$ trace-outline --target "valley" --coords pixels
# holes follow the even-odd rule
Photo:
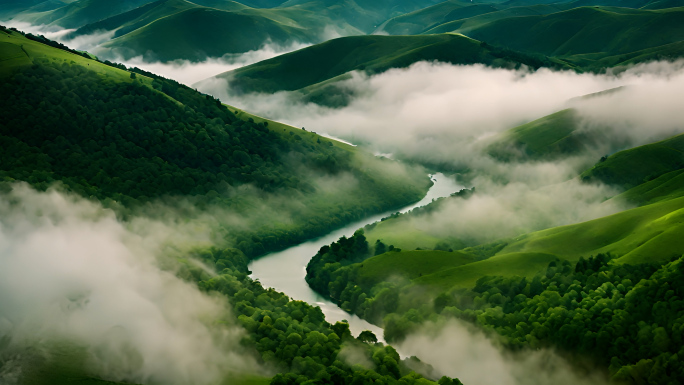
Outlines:
[[[136,384],[277,384],[487,385],[492,384],[669,385],[684,382],[684,308],[682,223],[684,150],[681,101],[684,96],[684,3],[678,0],[473,0],[288,0],[125,0],[0,0],[0,344],[0,383],[9,385]]]

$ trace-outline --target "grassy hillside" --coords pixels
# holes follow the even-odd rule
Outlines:
[[[470,30],[468,35],[474,38],[518,50],[541,53],[546,55],[570,57],[577,54],[600,53],[604,56],[627,53],[664,45],[684,40],[684,31],[680,27],[684,19],[684,8],[677,8],[655,11],[605,7],[582,7],[542,16],[526,16],[498,20]]]
[[[336,77],[355,70],[361,70],[370,73],[379,73],[389,69],[406,67],[418,61],[437,61],[458,64],[480,63],[505,66],[523,63],[535,67],[549,63],[540,58],[523,55],[513,52],[482,45],[477,41],[458,34],[443,34],[420,36],[355,36],[336,39],[238,69],[217,76],[230,80],[231,88],[247,92],[269,92],[298,90]]]
[[[169,61],[179,59],[198,61],[211,57],[220,57],[229,53],[241,53],[260,48],[267,40],[279,44],[285,44],[292,41],[308,41],[308,35],[303,28],[284,24],[262,17],[208,8],[192,8],[157,20],[132,32],[104,44],[105,48],[112,49],[125,57],[142,56],[149,60]]]
[[[601,161],[581,175],[582,179],[588,181],[597,180],[609,184],[617,185],[628,189],[657,178],[664,174],[684,168],[684,134],[658,142],[618,152]]]
[[[592,142],[586,135],[575,133],[579,126],[579,118],[575,109],[566,109],[514,128],[499,135],[495,142],[488,146],[487,152],[494,157],[505,160],[516,158],[537,158],[552,157],[579,152]]]
[[[370,33],[376,29],[381,23],[390,18],[401,14],[414,11],[436,3],[440,0],[321,0],[289,0],[280,7],[292,7],[293,9],[309,11],[324,16],[338,24],[343,22],[352,26],[365,33]]]
[[[426,8],[392,18],[385,22],[380,29],[392,35],[409,35],[418,34],[431,29],[438,25],[450,22],[450,21],[468,18],[482,14],[498,11],[497,5],[491,4],[475,4],[458,0],[448,0]]]
[[[118,37],[142,27],[158,19],[186,10],[199,7],[195,4],[184,0],[159,0],[129,11],[93,23],[87,24],[79,28],[69,36],[73,37],[91,34],[103,31],[115,31],[114,37]],[[230,1],[223,1],[227,8],[241,9],[246,7]]]
[[[360,266],[359,273],[360,279],[375,282],[381,282],[395,276],[411,279],[417,279],[447,268],[456,267],[468,264],[476,260],[473,256],[465,253],[455,252],[428,250],[413,250],[397,252],[392,251],[364,260]]]
[[[486,25],[492,22],[527,16],[545,15],[554,13],[568,9],[567,4],[549,4],[515,5],[518,3],[512,3],[510,8],[504,6],[504,5],[491,6],[492,9],[487,12],[483,12],[478,15],[474,15],[450,19],[426,29],[421,33],[437,33],[456,32],[465,34],[469,36],[473,30]],[[479,6],[484,9],[485,5]]]
[[[79,1],[69,2],[58,8],[39,12],[40,9],[30,9],[12,16],[17,20],[29,22],[38,25],[52,25],[67,28],[78,28],[86,24],[95,22],[136,8],[152,1],[148,0],[122,0],[113,2],[106,0],[77,0]]]
[[[583,223],[545,230],[516,238],[496,255],[500,255],[516,252],[546,252],[575,262],[580,256],[595,255],[599,253],[609,253],[619,256],[618,263],[633,263],[662,262],[684,253],[684,245],[680,241],[684,233],[684,227],[681,222],[684,213],[681,209],[684,199],[677,198],[629,210],[610,216]]]

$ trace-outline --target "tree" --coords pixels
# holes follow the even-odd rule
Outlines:
[[[378,341],[377,338],[373,332],[366,330],[361,332],[357,338],[360,341],[366,343],[375,343]]]
[[[378,239],[375,244],[374,247],[374,255],[376,255],[376,256],[384,253],[387,252],[387,246],[379,239]]]

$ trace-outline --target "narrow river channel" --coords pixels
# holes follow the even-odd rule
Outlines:
[[[313,239],[279,252],[268,254],[252,262],[249,267],[252,272],[251,278],[259,280],[264,287],[270,287],[286,294],[295,300],[300,300],[321,308],[328,322],[334,323],[341,320],[348,320],[353,335],[358,335],[361,331],[368,330],[372,331],[379,339],[383,339],[383,329],[364,320],[355,315],[347,313],[332,302],[324,298],[311,289],[305,281],[306,267],[309,261],[323,245],[328,245],[343,236],[352,236],[356,230],[368,224],[373,223],[398,211],[403,213],[415,208],[429,204],[434,199],[447,196],[463,188],[452,179],[440,173],[431,176],[434,184],[423,199],[402,209],[384,213],[350,224],[345,227],[318,238]]]

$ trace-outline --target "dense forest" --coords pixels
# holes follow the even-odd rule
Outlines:
[[[431,368],[414,357],[402,360],[394,348],[377,342],[377,337],[367,330],[355,338],[351,333],[347,322],[328,323],[319,307],[314,307],[302,301],[293,301],[286,295],[271,289],[264,289],[259,282],[248,277],[248,258],[237,249],[213,249],[196,251],[193,255],[220,274],[212,276],[204,269],[188,264],[180,274],[187,279],[197,282],[202,290],[221,293],[228,298],[242,326],[249,331],[249,339],[243,343],[255,348],[264,362],[286,373],[276,375],[270,383],[274,385],[297,384],[391,384],[404,385],[433,383],[409,368],[422,367],[426,373],[433,372]],[[353,363],[339,354],[344,348],[360,350],[368,363]],[[462,385],[459,380],[442,376],[439,380],[439,385]]]
[[[476,324],[498,336],[508,348],[515,350],[526,348],[554,347],[569,355],[590,357],[609,370],[613,380],[652,384],[678,384],[684,382],[684,370],[680,358],[684,353],[684,260],[681,256],[662,266],[649,264],[633,265],[611,263],[612,256],[603,254],[579,260],[576,264],[565,261],[552,261],[546,270],[532,278],[487,276],[480,279],[472,289],[455,289],[425,298],[424,292],[399,281],[373,282],[360,278],[363,261],[374,253],[360,230],[352,238],[343,238],[329,246],[323,246],[307,267],[307,281],[314,289],[330,298],[344,308],[385,327],[385,338],[389,341],[400,341],[424,322],[455,318]],[[384,251],[384,245],[379,242],[374,249]]]
[[[252,257],[296,243],[372,213],[382,212],[419,199],[428,186],[428,178],[416,168],[411,175],[383,174],[384,167],[394,167],[391,161],[379,159],[334,144],[330,140],[302,130],[278,131],[268,127],[268,122],[240,119],[218,100],[171,80],[113,63],[101,63],[80,56],[69,61],[34,58],[32,64],[11,72],[0,85],[4,100],[0,108],[0,142],[5,150],[0,155],[0,181],[25,181],[41,191],[58,183],[66,190],[100,201],[106,206],[117,210],[126,218],[148,205],[163,201],[179,209],[186,206],[206,211],[216,207],[254,218],[256,229],[225,227],[220,231],[229,243]],[[335,192],[322,192],[317,180],[351,177],[365,187],[354,190],[355,196],[340,196]],[[301,202],[304,207],[281,209],[281,213],[290,217],[285,221],[264,215],[260,218],[255,208],[277,199]],[[102,75],[104,65],[126,72],[127,78]],[[13,44],[26,42],[20,34],[4,29]],[[190,205],[178,203],[181,198]]]

